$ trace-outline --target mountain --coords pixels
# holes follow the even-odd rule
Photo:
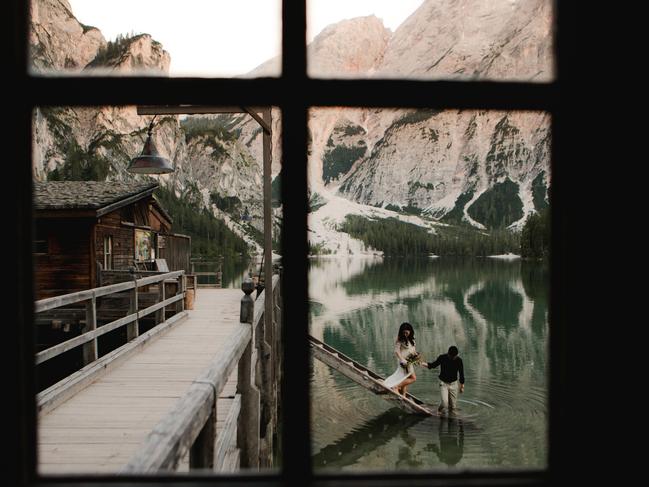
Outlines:
[[[481,0],[427,0],[399,26],[391,39],[376,76],[387,77],[548,81],[553,77],[552,42],[552,2],[545,0],[499,0],[486,2]]]
[[[318,194],[320,206],[312,215],[313,226],[319,226],[320,213],[326,214],[331,227],[344,221],[344,215],[336,219],[323,203],[330,200],[339,207],[341,198],[361,204],[422,216],[428,220],[467,225],[484,230],[506,227],[519,230],[529,215],[547,206],[550,183],[550,116],[544,113],[453,110],[440,111],[432,107],[423,110],[349,109],[321,109],[312,111],[310,120],[311,146],[309,172],[312,191]],[[363,72],[365,77],[394,78],[480,79],[546,81],[553,78],[551,22],[551,4],[544,0],[482,2],[477,0],[427,0],[390,37],[382,53],[371,52],[368,57],[376,61]],[[336,65],[309,58],[312,76],[346,77],[358,75],[345,67],[368,63],[362,52],[358,60],[344,58]],[[343,46],[351,42],[350,23],[358,22],[357,32],[366,31],[366,19],[357,19],[329,27],[324,40],[315,39],[309,51],[312,55],[322,50],[314,45],[325,41],[330,45]],[[320,241],[326,246],[327,236],[322,233]]]
[[[105,38],[97,28],[80,24],[72,12],[69,2],[65,0],[35,0],[30,3],[30,55],[34,70],[63,70],[80,71],[96,57],[98,51],[107,45]]]
[[[352,109],[333,108],[313,109],[310,114],[309,182],[312,206],[309,220],[310,240],[319,251],[338,253],[365,253],[373,249],[339,229],[348,214],[370,219],[396,218],[422,227],[435,235],[450,225],[463,225],[483,231],[504,227],[519,230],[527,216],[547,206],[551,178],[549,161],[551,138],[548,113],[453,110],[440,111],[432,107],[422,110]],[[324,29],[308,47],[311,77],[395,77],[469,79],[513,79],[540,82],[552,79],[551,2],[540,0],[482,2],[478,0],[427,0],[393,33],[375,16],[345,20]],[[171,115],[156,119],[154,139],[159,151],[175,163],[176,172],[159,179],[177,195],[209,209],[252,243],[262,228],[261,129],[248,115],[219,115],[182,119]],[[133,178],[124,167],[141,149],[151,117],[138,116],[134,107],[66,108],[36,109],[34,120],[34,178],[39,179],[69,177],[103,179]],[[78,23],[65,0],[33,0],[32,5],[32,56],[34,69],[106,70],[127,73],[142,69],[163,75],[168,74],[170,55],[148,34],[125,36],[108,43],[97,29]],[[281,157],[279,112],[273,109],[273,176],[279,173]],[[280,65],[275,57],[244,76],[270,76]],[[240,222],[244,212],[252,217],[251,226]]]

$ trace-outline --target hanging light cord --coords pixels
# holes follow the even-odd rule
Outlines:
[[[153,127],[154,127],[154,122],[157,116],[157,113],[152,119],[149,126],[148,131],[148,136],[151,136]]]

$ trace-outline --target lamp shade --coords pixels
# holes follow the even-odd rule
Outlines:
[[[160,174],[173,172],[174,170],[169,160],[161,156],[158,152],[152,140],[150,131],[149,131],[142,153],[138,156],[132,159],[127,169],[128,172],[140,174]]]

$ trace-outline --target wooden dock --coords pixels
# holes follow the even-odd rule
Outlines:
[[[263,355],[256,353],[254,342],[263,342],[263,302],[254,306],[254,326],[240,322],[240,310],[243,293],[238,289],[198,289],[194,309],[183,312],[183,316],[163,332],[139,345],[137,351],[59,404],[41,408],[44,397],[39,398],[38,437],[38,470],[41,475],[82,473],[112,474],[167,470],[186,470],[190,468],[208,468],[219,471],[239,470],[242,455],[241,440],[237,441],[237,428],[241,431],[242,411],[255,411],[245,390],[251,384],[237,386],[238,376],[255,379],[250,366]],[[210,444],[198,444],[209,438],[210,419],[216,417],[216,436],[212,431]],[[149,453],[151,445],[167,449],[156,463],[159,452]],[[194,413],[185,403],[194,404],[206,414]],[[200,455],[211,457],[205,461],[196,460]],[[172,422],[174,434],[166,435]],[[262,336],[255,339],[255,328]],[[214,400],[214,391],[218,391],[218,401]],[[254,463],[244,458],[242,464]],[[260,451],[258,446],[249,457]]]

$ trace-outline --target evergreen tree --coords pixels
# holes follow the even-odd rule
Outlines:
[[[548,208],[545,208],[538,213],[533,214],[529,216],[525,224],[521,233],[521,249],[520,247],[521,256],[525,258],[538,259],[547,258],[549,254],[550,236],[550,231],[549,212]]]
[[[156,192],[156,197],[171,216],[174,222],[173,227],[173,232],[189,235],[192,239],[192,255],[196,257],[203,257],[207,259],[213,259],[219,256],[230,258],[248,254],[249,249],[245,241],[231,231],[224,222],[216,218],[207,209],[199,207],[193,191],[188,191],[189,200],[178,198],[173,192],[161,186]]]

